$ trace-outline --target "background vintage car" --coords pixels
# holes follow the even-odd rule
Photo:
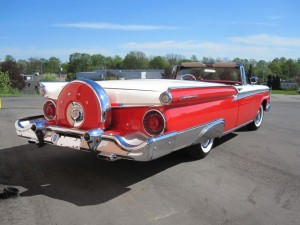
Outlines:
[[[17,133],[20,137],[27,138],[31,142],[39,144],[48,143],[83,150],[88,150],[98,153],[98,157],[110,160],[121,159],[130,159],[142,161],[149,161],[186,147],[192,157],[201,158],[207,155],[213,146],[213,140],[246,125],[252,130],[258,129],[262,123],[264,112],[270,110],[270,101],[269,88],[261,85],[256,85],[256,79],[251,79],[251,85],[247,82],[243,65],[232,63],[214,63],[206,64],[199,62],[195,63],[184,63],[176,67],[171,79],[151,80],[130,80],[94,81],[85,79],[58,83],[41,83],[41,91],[46,99],[43,107],[44,115],[29,117],[18,120],[15,125]]]

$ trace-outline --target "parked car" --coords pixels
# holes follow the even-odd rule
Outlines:
[[[175,68],[171,79],[95,81],[84,79],[58,83],[41,83],[41,91],[45,98],[43,106],[43,115],[29,117],[17,120],[15,124],[17,134],[23,138],[27,138],[31,143],[44,144],[49,144],[96,152],[98,157],[110,160],[121,159],[128,159],[142,161],[147,161],[155,159],[180,149],[186,148],[190,155],[196,158],[201,158],[206,156],[212,148],[214,139],[225,135],[246,125],[251,130],[256,130],[261,126],[265,111],[270,110],[270,95],[268,86],[256,85],[257,78],[251,78],[251,84],[247,83],[244,66],[234,63],[215,63],[207,64],[198,62],[196,63],[183,63]]]

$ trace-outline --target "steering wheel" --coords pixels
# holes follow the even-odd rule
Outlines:
[[[190,74],[185,74],[181,76],[180,79],[183,80],[187,80],[196,81],[196,79],[194,75]]]

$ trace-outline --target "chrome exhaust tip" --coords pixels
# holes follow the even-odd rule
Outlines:
[[[108,161],[115,161],[119,159],[121,159],[115,154],[109,154],[99,153],[98,155],[97,153],[97,158]]]

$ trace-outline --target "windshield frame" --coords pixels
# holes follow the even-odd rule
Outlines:
[[[189,74],[193,75],[196,79],[196,81],[214,82],[218,83],[222,83],[236,85],[243,85],[244,83],[243,75],[244,73],[240,67],[184,67],[182,66],[178,68],[175,79],[182,79],[183,74],[184,75]]]

